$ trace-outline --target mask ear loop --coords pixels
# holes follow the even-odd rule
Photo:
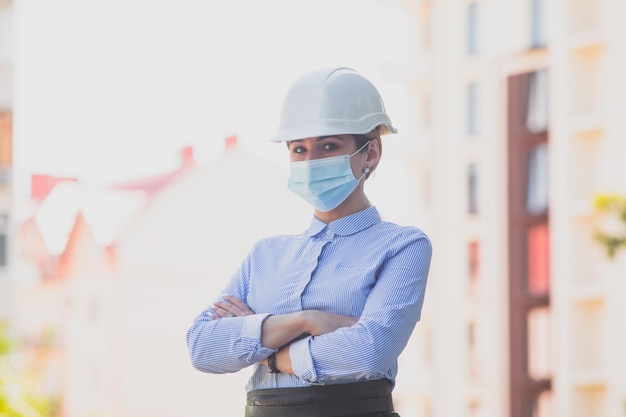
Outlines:
[[[371,140],[368,140],[363,146],[358,149],[353,153],[349,155],[350,158],[358,153],[362,150],[367,146],[370,144]]]
[[[366,179],[369,178],[370,172],[371,172],[371,168],[368,166],[366,166],[364,170],[364,174]],[[364,145],[369,145],[371,142],[371,140],[370,140]],[[369,153],[369,148],[368,151]]]
[[[370,144],[371,140],[370,138],[363,146],[362,146],[353,153],[349,155],[349,158],[351,158],[362,150],[367,146]],[[359,182],[365,177],[366,179],[369,175],[370,169],[369,167],[366,167],[364,170],[363,174],[358,178]]]
[[[369,178],[370,173],[371,171],[370,167],[366,167],[364,170],[362,175],[359,181],[364,177],[365,177],[365,179]]]

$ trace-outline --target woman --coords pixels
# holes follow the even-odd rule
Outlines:
[[[258,241],[225,288],[221,297],[197,317],[186,336],[192,365],[202,372],[227,373],[252,365],[256,368],[247,385],[246,417],[394,416],[391,393],[397,372],[397,359],[407,343],[421,312],[432,251],[428,237],[419,229],[383,221],[364,193],[364,183],[376,168],[382,153],[381,134],[396,133],[377,90],[366,78],[349,68],[336,68],[307,73],[292,84],[283,104],[280,126],[273,142],[286,142],[290,156],[289,188],[313,206],[314,216],[308,229],[299,235],[269,237]]]

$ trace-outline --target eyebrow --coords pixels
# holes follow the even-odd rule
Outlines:
[[[316,140],[316,142],[317,142],[330,138],[339,139],[337,140],[345,141],[345,139],[338,136],[333,135],[330,135],[326,136],[317,137]],[[303,142],[303,139],[299,139],[297,140],[292,140],[288,143]]]

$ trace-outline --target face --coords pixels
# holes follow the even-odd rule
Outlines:
[[[337,136],[327,136],[290,141],[288,144],[290,155],[290,161],[292,162],[316,159],[351,154],[355,151],[356,144],[354,138],[349,135],[339,135]]]
[[[310,138],[299,140],[290,141],[288,144],[290,155],[290,161],[295,162],[309,160],[353,154],[357,149],[356,141],[352,135],[339,135],[337,136],[329,136]],[[359,152],[350,159],[352,170],[355,178],[359,178],[367,165],[368,152]]]

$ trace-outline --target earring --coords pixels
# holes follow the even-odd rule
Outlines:
[[[364,171],[365,174],[369,174],[370,170],[369,166],[368,168],[367,166]]]

